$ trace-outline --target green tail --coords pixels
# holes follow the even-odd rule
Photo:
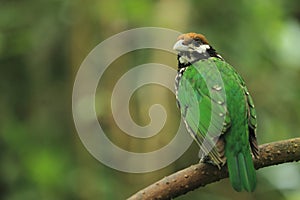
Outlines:
[[[236,155],[232,155],[232,153],[228,153],[228,155],[226,155],[229,174],[229,178],[232,186],[235,190],[239,192],[243,190],[244,189],[249,192],[255,191],[254,190],[256,186],[256,174],[251,156],[250,151],[245,153],[241,152],[240,152]]]

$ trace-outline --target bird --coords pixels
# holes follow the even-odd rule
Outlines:
[[[243,79],[234,68],[223,59],[209,43],[204,35],[196,33],[187,33],[179,36],[173,48],[177,53],[178,68],[175,80],[175,85],[176,101],[187,130],[193,138],[200,148],[199,154],[200,158],[200,162],[210,163],[216,166],[220,169],[227,165],[230,183],[235,191],[239,192],[244,190],[248,192],[254,192],[256,185],[256,174],[253,162],[253,158],[259,158],[259,152],[256,134],[257,122],[256,110],[252,99]]]

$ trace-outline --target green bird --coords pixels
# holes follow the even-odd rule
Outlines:
[[[174,50],[178,51],[178,72],[175,81],[176,100],[187,129],[193,138],[200,147],[200,156],[202,162],[214,163],[219,169],[227,163],[230,181],[233,188],[237,191],[245,190],[249,192],[255,191],[256,183],[256,175],[252,157],[258,158],[259,154],[258,146],[256,136],[256,128],[257,126],[256,113],[252,99],[248,91],[244,81],[234,68],[223,59],[208,42],[204,35],[193,33],[188,33],[179,36],[177,41],[174,46]]]

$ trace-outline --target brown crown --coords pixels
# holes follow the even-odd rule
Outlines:
[[[178,37],[177,40],[179,40],[183,39],[185,44],[192,42],[190,41],[195,40],[200,39],[203,44],[209,44],[208,40],[206,39],[204,35],[195,33],[185,33],[187,34],[183,34]]]

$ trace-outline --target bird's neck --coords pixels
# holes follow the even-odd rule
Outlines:
[[[184,52],[180,52],[177,57],[178,63],[178,70],[191,66],[194,63],[200,60],[204,60],[208,59],[212,57],[215,57],[223,60],[223,58],[217,53],[213,47],[209,46],[211,48],[207,48],[206,51],[200,53],[197,51]]]

